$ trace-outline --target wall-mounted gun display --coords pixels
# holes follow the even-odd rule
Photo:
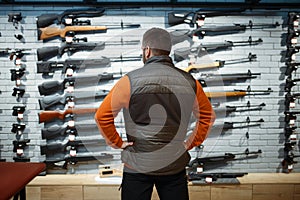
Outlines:
[[[90,25],[90,20],[84,20],[86,21],[79,20],[77,19],[83,17],[88,18],[95,17],[99,17],[104,15],[105,9],[103,8],[88,8],[86,9],[69,9],[59,14],[43,14],[39,16],[37,16],[36,21],[37,27],[40,28],[46,27],[53,24],[75,25],[81,25],[83,24]]]
[[[25,55],[30,54],[32,53],[32,49],[23,49],[25,48],[19,49],[4,48],[0,48],[0,56],[3,57],[1,56],[6,56],[8,55],[10,60],[13,60],[15,63],[15,65],[20,65],[21,63],[21,58]]]
[[[300,65],[300,62],[286,62],[286,66],[287,66],[286,70],[285,75],[290,76],[291,76],[292,72],[296,71],[297,70],[299,65]]]
[[[296,106],[296,102],[295,104],[296,99],[299,99],[300,97],[300,93],[295,93],[291,94],[290,92],[287,92],[285,96],[285,105],[287,110],[289,110],[289,108],[295,108]]]
[[[24,114],[26,106],[13,106],[12,110],[13,110],[12,114],[13,116],[17,116],[17,118],[18,120],[22,120],[24,118]]]
[[[258,105],[251,105],[249,100],[246,105],[239,105],[231,106],[227,105],[224,107],[220,107],[214,108],[215,113],[219,114],[220,113],[225,113],[227,117],[230,113],[237,112],[255,111],[261,110],[265,105],[265,103],[258,104]]]
[[[17,101],[18,100],[24,96],[25,91],[26,90],[22,88],[18,88],[14,87],[13,90],[12,96],[16,96],[17,97]]]
[[[13,133],[17,133],[15,134],[19,135],[23,134],[23,132],[26,127],[26,125],[25,124],[21,124],[13,123],[12,126],[11,132]]]
[[[24,150],[26,146],[28,146],[29,141],[30,143],[30,139],[25,139],[23,140],[14,140],[13,143],[13,153],[14,151],[17,155],[18,156],[22,156],[24,154]]]
[[[9,13],[8,16],[8,22],[12,22],[14,27],[17,29],[18,29],[18,26],[21,21],[23,18],[21,12],[17,12],[13,13]]]
[[[27,69],[23,68],[20,68],[18,69],[10,69],[11,75],[11,81],[15,81],[15,85],[18,86],[22,85],[21,84],[21,79],[24,74],[25,74],[25,70]]]
[[[292,87],[296,85],[298,84],[296,83],[300,81],[300,79],[291,79],[290,75],[289,77],[286,78],[285,88],[284,88],[286,92],[291,92]]]
[[[284,112],[285,116],[285,122],[291,126],[294,126],[296,122],[297,116],[299,113],[300,115],[300,111],[286,111]]]
[[[187,177],[188,177],[188,181],[194,182],[192,183],[195,184],[199,183],[199,181],[205,181],[205,183],[210,183],[208,184],[215,183],[221,179],[230,179],[240,177],[244,177],[242,176],[249,174],[247,173],[196,173],[190,172]]]

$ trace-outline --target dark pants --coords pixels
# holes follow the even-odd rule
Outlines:
[[[122,188],[121,194],[122,200],[150,200],[152,195],[153,187],[155,184],[160,200],[189,200],[188,194],[187,179],[185,170],[184,170],[178,174],[170,175],[156,176],[152,175],[148,175],[137,173],[131,173],[125,172],[123,173]]]

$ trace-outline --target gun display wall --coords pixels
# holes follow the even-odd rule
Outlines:
[[[7,161],[24,162],[46,162],[48,173],[98,173],[98,165],[112,165],[120,163],[120,150],[113,149],[107,145],[99,132],[94,120],[94,113],[117,80],[128,72],[142,66],[140,40],[144,31],[152,27],[166,28],[171,33],[173,46],[171,56],[177,67],[190,73],[200,82],[211,102],[217,115],[217,119],[206,141],[200,146],[191,150],[192,161],[188,166],[191,180],[199,180],[206,176],[198,176],[200,172],[209,172],[216,179],[220,177],[233,177],[227,173],[244,172],[300,172],[299,159],[298,116],[300,112],[298,98],[300,94],[297,83],[300,79],[297,74],[299,45],[298,39],[299,33],[299,11],[284,9],[277,10],[211,9],[163,7],[165,9],[148,7],[119,9],[76,7],[72,8],[60,7],[22,7],[15,5],[0,8],[0,44],[1,97],[0,142],[0,158]],[[124,124],[121,112],[114,122],[120,134],[125,138]],[[192,133],[195,123],[191,121],[188,134]]]

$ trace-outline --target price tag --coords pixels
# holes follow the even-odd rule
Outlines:
[[[17,118],[19,119],[23,119],[24,115],[23,113],[18,113]]]
[[[67,92],[70,93],[74,92],[74,86],[68,86],[66,89]]]
[[[17,133],[19,135],[21,135],[23,132],[20,130],[18,130]]]
[[[67,104],[68,108],[74,108],[75,106],[75,102],[73,101],[69,101]]]
[[[66,18],[65,21],[66,24],[71,25],[73,21],[71,18]]]
[[[16,79],[16,86],[20,86],[21,84],[21,80],[20,79]]]
[[[73,37],[66,36],[65,39],[66,43],[72,43],[73,41]]]
[[[290,125],[295,125],[295,120],[293,119],[292,118],[289,122]]]
[[[291,108],[295,108],[296,107],[296,103],[294,102],[290,102],[289,107]]]
[[[68,120],[68,126],[70,127],[74,127],[75,125],[75,121],[74,120],[70,120],[69,122]]]
[[[76,136],[71,134],[70,134],[68,138],[69,138],[69,141],[75,141]]]
[[[16,59],[15,61],[15,65],[21,65],[21,59]]]
[[[213,181],[212,177],[206,177],[205,179],[206,183],[212,183]]]
[[[296,59],[296,54],[293,54],[291,57],[292,61],[295,61]]]
[[[198,20],[197,21],[197,25],[201,27],[202,26],[204,25],[204,19],[200,19]]]
[[[70,156],[76,156],[76,150],[72,149],[74,150],[70,150]]]
[[[293,141],[297,140],[297,135],[296,134],[292,134],[291,136],[290,134],[290,140],[294,140]]]
[[[19,155],[21,155],[25,152],[24,151],[23,149],[17,149],[17,152],[15,152]]]
[[[197,173],[202,173],[203,171],[203,167],[197,167]]]
[[[66,76],[73,76],[74,72],[75,71],[71,68],[67,68],[66,72]]]
[[[297,44],[297,38],[295,37],[291,39],[291,43],[293,44]]]
[[[294,27],[298,27],[299,26],[299,22],[300,21],[297,20],[293,21],[293,25]]]
[[[291,164],[292,165],[288,165],[288,169],[291,170],[293,169],[293,165]]]

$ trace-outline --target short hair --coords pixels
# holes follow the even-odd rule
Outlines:
[[[159,28],[151,28],[145,32],[143,36],[142,47],[144,48],[148,46],[151,48],[154,55],[169,55],[171,50],[172,45],[171,40],[170,34],[166,30]]]

